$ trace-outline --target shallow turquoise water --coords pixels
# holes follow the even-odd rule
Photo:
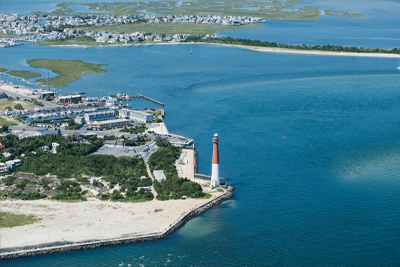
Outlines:
[[[397,266],[400,261],[400,166],[400,126],[400,72],[396,69],[399,59],[382,59],[351,57],[314,56],[264,53],[234,48],[194,45],[171,46],[90,48],[47,48],[32,46],[22,46],[1,50],[1,65],[7,69],[34,70],[26,64],[26,59],[34,58],[65,59],[80,59],[86,62],[108,64],[106,74],[89,74],[61,89],[65,92],[85,91],[90,97],[118,92],[141,93],[166,103],[166,121],[169,131],[184,134],[196,140],[199,157],[199,170],[203,173],[211,173],[212,137],[216,131],[220,137],[220,171],[236,189],[234,198],[196,217],[168,238],[156,241],[34,257],[1,262],[3,266],[160,266]],[[156,104],[143,100],[131,100],[132,108],[154,107]],[[369,45],[368,38],[359,40],[361,44]],[[389,29],[386,38],[392,36]],[[193,55],[186,54],[191,48]]]

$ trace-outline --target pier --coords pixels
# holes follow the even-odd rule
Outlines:
[[[211,179],[211,177],[212,176],[203,174],[195,173],[194,174],[195,177],[200,177],[204,178]],[[228,178],[220,177],[218,178],[221,180],[228,180]]]
[[[131,96],[133,97],[140,98],[144,98],[160,105],[165,106],[165,104],[161,102],[146,96],[139,93],[136,95]]]

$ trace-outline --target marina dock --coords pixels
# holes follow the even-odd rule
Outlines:
[[[136,95],[131,96],[133,97],[140,98],[144,98],[160,105],[165,106],[165,105],[166,104],[161,102],[146,96],[139,93]]]

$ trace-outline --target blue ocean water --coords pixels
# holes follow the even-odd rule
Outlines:
[[[236,189],[234,198],[225,202],[193,219],[166,239],[148,242],[2,261],[1,266],[123,266],[243,266],[397,266],[400,261],[400,134],[400,71],[396,70],[399,59],[299,55],[280,53],[262,53],[249,50],[206,45],[165,45],[145,47],[70,48],[50,48],[26,45],[1,50],[1,66],[9,69],[34,70],[25,63],[29,58],[78,59],[92,63],[106,63],[106,74],[89,74],[61,89],[65,92],[85,91],[90,97],[118,92],[141,93],[166,103],[166,123],[170,132],[183,134],[195,139],[199,158],[199,170],[203,173],[211,173],[212,137],[216,131],[220,137],[220,171]],[[155,107],[154,103],[143,100],[131,100],[132,108]]]

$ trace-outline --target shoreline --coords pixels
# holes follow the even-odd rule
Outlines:
[[[24,249],[28,246],[25,246],[19,251],[5,252],[0,252],[0,260],[11,259],[22,257],[34,256],[37,255],[83,249],[94,248],[105,246],[116,245],[161,239],[167,237],[182,226],[189,220],[197,215],[202,213],[223,201],[232,198],[234,194],[231,192],[235,189],[229,185],[228,189],[224,189],[224,192],[218,195],[213,197],[200,205],[192,208],[188,211],[181,212],[177,218],[175,218],[167,227],[162,230],[157,232],[151,231],[147,233],[143,233],[132,236],[125,237],[124,235],[116,238],[100,239],[102,238],[71,242],[68,244],[56,246],[50,246],[38,248],[35,248],[35,246],[45,245],[50,243],[37,243],[29,246],[32,249]],[[24,226],[27,226],[33,228],[39,228],[36,223]],[[19,233],[23,226],[19,226],[17,230]],[[7,250],[13,250],[18,248],[10,247]],[[122,203],[117,202],[113,202],[117,205]],[[152,202],[145,202],[146,204]],[[49,231],[43,230],[47,233]],[[179,202],[183,200],[178,200]]]
[[[211,45],[229,47],[233,47],[251,50],[259,52],[280,53],[296,54],[311,55],[336,56],[359,57],[387,58],[400,58],[400,54],[382,53],[369,53],[347,52],[334,52],[328,51],[306,50],[301,50],[278,48],[262,47],[231,44],[215,43],[187,42],[182,43],[150,43],[142,44],[141,46],[164,45]],[[129,47],[134,45],[119,44],[115,45],[101,45],[91,46],[87,48],[106,47],[112,47],[116,46],[121,47]],[[52,45],[52,47],[86,47],[88,46],[82,45]]]

